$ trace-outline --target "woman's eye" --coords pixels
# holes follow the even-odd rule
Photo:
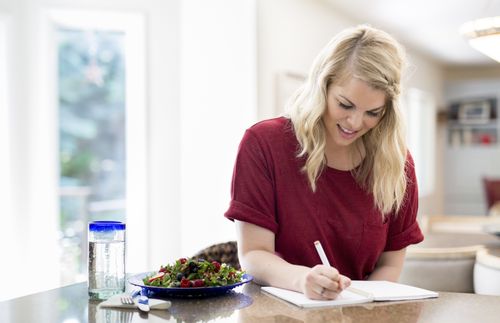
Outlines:
[[[371,116],[372,117],[378,117],[380,115],[380,111],[375,112],[373,111],[367,111],[367,115]]]
[[[339,101],[338,103],[340,107],[347,110],[348,109],[352,108],[352,105],[345,104]]]

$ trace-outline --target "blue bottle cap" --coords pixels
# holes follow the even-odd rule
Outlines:
[[[122,222],[116,221],[94,221],[89,223],[89,230],[92,231],[102,232],[118,230],[125,230],[126,225]]]

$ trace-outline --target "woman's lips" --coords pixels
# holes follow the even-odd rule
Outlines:
[[[349,129],[344,128],[338,124],[337,125],[339,132],[343,138],[347,139],[351,139],[355,137],[357,133],[357,131],[347,130]]]

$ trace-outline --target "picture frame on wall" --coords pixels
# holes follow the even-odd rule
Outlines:
[[[458,120],[460,123],[475,124],[484,124],[489,122],[492,108],[490,100],[481,100],[479,101],[473,101],[461,103],[458,107]]]

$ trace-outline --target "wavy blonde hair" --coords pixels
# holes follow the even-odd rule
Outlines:
[[[407,183],[405,172],[407,149],[399,105],[400,83],[405,60],[404,50],[393,37],[383,31],[364,25],[360,25],[343,31],[333,38],[315,59],[307,80],[288,102],[287,107],[288,115],[292,122],[300,147],[298,157],[307,157],[303,170],[307,175],[312,190],[316,192],[316,181],[326,164],[325,150],[326,144],[325,129],[323,118],[327,104],[327,92],[330,85],[340,84],[352,77],[365,81],[375,89],[384,91],[386,95],[386,102],[380,122],[361,138],[366,154],[361,164],[352,173],[358,183],[373,195],[376,207],[385,215],[393,211],[397,212],[402,205]]]

